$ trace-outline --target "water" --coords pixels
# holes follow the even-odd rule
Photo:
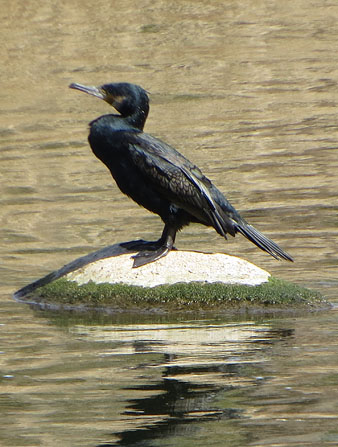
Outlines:
[[[146,130],[172,144],[202,168],[244,216],[296,258],[295,264],[276,262],[240,237],[224,242],[213,230],[191,225],[178,235],[176,247],[236,254],[257,264],[277,276],[319,290],[337,304],[337,165],[338,131],[336,122],[337,82],[338,5],[328,1],[267,2],[232,1],[110,2],[106,0],[73,2],[2,1],[1,26],[0,186],[1,190],[0,338],[0,445],[9,446],[171,446],[337,446],[338,384],[337,309],[317,314],[280,316],[248,315],[225,317],[192,315],[188,316],[76,315],[40,311],[12,301],[13,291],[86,253],[122,240],[159,237],[162,227],[158,218],[137,207],[118,192],[104,166],[93,157],[86,141],[88,121],[110,110],[106,104],[66,88],[72,82],[97,85],[111,81],[135,81],[151,92],[151,109]]]

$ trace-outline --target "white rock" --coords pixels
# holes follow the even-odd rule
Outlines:
[[[133,263],[132,254],[118,245],[114,245],[80,259],[88,258],[80,267],[66,274],[66,279],[82,284],[92,281],[96,283],[121,283],[139,286],[152,287],[164,284],[185,283],[200,281],[211,283],[219,282],[227,284],[258,285],[269,280],[269,273],[242,259],[224,254],[212,254],[190,251],[172,251],[166,256],[157,261],[138,268],[132,268]]]

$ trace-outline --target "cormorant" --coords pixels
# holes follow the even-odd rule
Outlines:
[[[154,261],[166,255],[173,247],[176,233],[189,223],[194,222],[213,227],[225,239],[227,233],[233,236],[239,232],[261,249],[265,251],[275,258],[293,261],[292,257],[284,251],[274,242],[266,237],[243,219],[225,197],[199,169],[171,146],[142,131],[149,111],[149,100],[146,91],[138,85],[127,83],[111,83],[96,87],[86,86],[73,82],[70,87],[102,99],[115,108],[119,114],[109,114],[101,116],[90,123],[89,143],[95,155],[107,166],[121,191],[137,203],[150,211],[159,215],[165,224],[162,235],[158,241],[150,242],[140,240],[121,244],[128,249],[139,251],[134,257],[133,267],[138,267]]]

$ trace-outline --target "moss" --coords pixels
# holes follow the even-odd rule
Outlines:
[[[151,288],[147,287],[131,286],[123,284],[96,284],[92,282],[82,285],[61,278],[37,289],[25,299],[39,303],[66,306],[93,308],[104,308],[124,310],[180,311],[185,310],[226,310],[230,308],[264,307],[293,308],[305,307],[316,308],[322,308],[329,305],[318,292],[275,278],[270,278],[269,281],[258,286],[230,285],[219,283],[204,283],[200,282],[186,283],[179,283],[172,285],[164,285]]]

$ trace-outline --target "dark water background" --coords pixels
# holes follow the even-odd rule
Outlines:
[[[318,314],[279,316],[127,316],[90,316],[36,311],[11,300],[13,291],[82,255],[107,245],[137,237],[152,239],[160,234],[162,226],[158,218],[137,207],[118,192],[104,166],[92,154],[86,142],[88,121],[110,110],[104,103],[68,89],[70,82],[97,85],[113,81],[137,82],[151,93],[151,112],[145,129],[178,148],[205,172],[250,222],[274,239],[297,259],[294,264],[276,262],[240,237],[225,243],[214,231],[197,226],[188,227],[177,237],[177,248],[224,252],[241,256],[270,271],[274,275],[318,290],[334,303],[338,303],[337,253],[338,129],[337,125],[338,25],[338,4],[333,1],[139,1],[78,0],[71,2],[0,0],[1,43],[0,162],[1,207],[0,212],[0,445],[9,446],[264,446],[338,446],[338,330],[336,309]]]

